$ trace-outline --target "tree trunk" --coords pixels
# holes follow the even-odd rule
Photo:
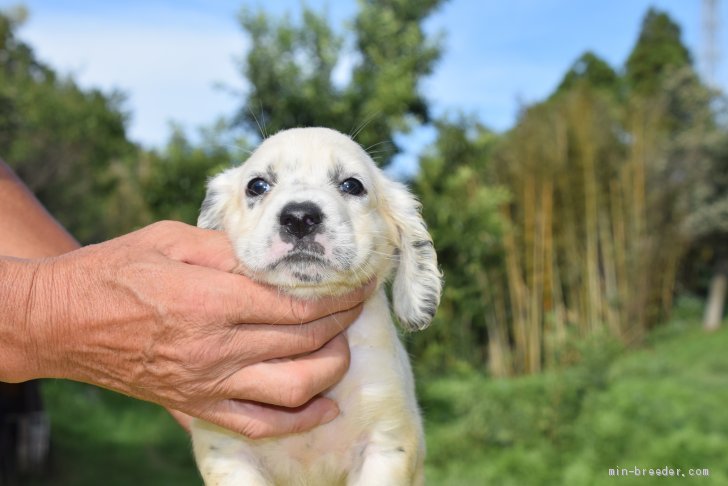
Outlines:
[[[728,259],[720,259],[716,265],[715,271],[711,280],[704,318],[704,328],[708,331],[714,331],[719,328],[722,318],[728,284]]]

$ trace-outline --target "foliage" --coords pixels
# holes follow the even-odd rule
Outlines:
[[[121,109],[122,97],[117,93],[106,95],[97,90],[83,90],[70,78],[59,78],[51,68],[38,61],[30,47],[16,38],[15,33],[20,20],[0,14],[0,153],[43,202],[70,231],[83,241],[95,241],[104,237],[111,229],[104,226],[102,203],[106,195],[115,189],[107,171],[109,162],[132,155],[134,148],[125,137],[126,116]]]
[[[585,344],[583,362],[569,369],[503,380],[488,379],[481,376],[446,377],[421,385],[422,403],[428,430],[427,480],[433,484],[481,484],[485,483],[551,485],[611,484],[616,480],[608,474],[609,469],[618,467],[663,468],[709,468],[711,473],[710,483],[728,482],[728,472],[722,454],[728,442],[728,416],[725,412],[727,355],[721,351],[728,343],[728,331],[708,336],[699,331],[699,304],[687,320],[675,319],[666,327],[648,337],[649,349],[624,354],[618,345],[599,340]],[[657,484],[665,478],[624,478],[619,479],[629,484]],[[685,477],[686,484],[703,484],[707,479]]]
[[[561,82],[555,91],[555,95],[571,91],[575,89],[580,85],[586,85],[592,88],[606,91],[616,95],[620,90],[622,81],[616,71],[605,61],[593,53],[588,51],[579,57],[572,65],[564,76]]]
[[[712,239],[725,239],[728,235],[728,129],[714,134],[715,137],[707,147],[708,156],[706,165],[693,194],[694,200],[691,205],[694,210],[686,224],[688,232],[697,240]]]
[[[243,10],[240,16],[241,24],[253,43],[240,70],[251,85],[239,114],[240,123],[248,129],[259,130],[263,136],[288,128],[303,126],[325,126],[353,135],[367,149],[378,147],[382,164],[387,165],[398,150],[394,140],[395,133],[408,131],[418,122],[428,122],[427,104],[419,90],[419,81],[431,72],[441,53],[439,41],[427,39],[421,24],[444,0],[417,2],[410,0],[360,0],[360,9],[351,28],[355,46],[354,52],[342,50],[348,36],[334,32],[323,15],[304,7],[301,25],[294,24],[289,18],[272,19],[262,11]],[[349,67],[341,62],[353,64],[346,81],[335,80],[334,70]]]
[[[163,218],[179,220],[191,224],[196,223],[205,188],[203,182],[213,175],[232,165],[242,156],[241,152],[245,150],[245,141],[237,140],[232,147],[222,141],[226,127],[223,123],[215,129],[210,129],[203,133],[203,140],[194,146],[179,128],[174,129],[166,147],[162,152],[153,151],[146,154],[139,165],[142,172],[139,177],[140,185],[140,193],[144,195],[146,203],[154,215],[154,220]]]
[[[204,184],[208,176],[240,159],[247,145],[244,140],[231,138],[229,126],[223,121],[201,130],[200,141],[193,144],[179,128],[173,127],[168,144],[162,150],[145,150],[129,141],[125,134],[126,114],[122,111],[123,97],[120,93],[105,94],[95,89],[82,89],[70,78],[60,78],[53,69],[38,61],[30,47],[16,38],[15,31],[23,17],[22,12],[0,17],[0,152],[50,211],[83,243],[100,241],[135,229],[160,219],[175,219],[194,224],[204,195]]]
[[[709,140],[721,133],[711,109],[711,95],[689,65],[689,56],[664,55],[662,42],[668,43],[667,54],[684,50],[679,38],[679,30],[665,14],[651,10],[645,19],[644,29],[622,76],[591,52],[583,55],[573,65],[552,97],[524,110],[514,129],[487,145],[467,133],[474,129],[466,124],[437,124],[439,138],[425,156],[415,186],[421,197],[446,276],[446,290],[438,322],[459,322],[456,329],[429,331],[432,337],[413,338],[429,362],[455,369],[463,368],[457,358],[477,367],[486,363],[496,376],[540,371],[544,367],[573,362],[576,357],[568,350],[572,341],[606,333],[626,344],[639,343],[647,329],[666,317],[671,306],[679,264],[693,235],[685,231],[696,186],[708,173],[716,175]],[[630,61],[649,54],[652,71],[636,72]],[[455,359],[431,361],[433,355],[443,354],[453,348]],[[465,154],[447,146],[469,147]],[[473,187],[487,196],[474,196]]]
[[[631,89],[640,94],[651,94],[659,91],[666,80],[674,71],[690,66],[692,62],[689,51],[682,42],[680,28],[666,13],[650,8],[645,16],[637,42],[627,60],[625,76],[628,84]]]
[[[27,480],[22,484],[86,485],[98,485],[101,481],[108,486],[173,484],[178,485],[198,485],[202,483],[195,466],[189,437],[163,408],[115,393],[83,384],[57,380],[43,382],[43,396],[51,418],[52,436],[52,462],[46,478]]]
[[[662,318],[670,307],[675,276],[684,240],[679,223],[685,216],[682,195],[688,186],[671,180],[673,169],[664,163],[669,157],[665,136],[659,129],[660,106],[650,100],[650,110],[642,109],[644,101],[635,99],[626,110],[599,91],[583,85],[545,104],[531,108],[509,134],[494,160],[494,176],[515,195],[504,214],[510,224],[503,240],[505,252],[505,281],[496,283],[506,289],[517,371],[531,372],[564,357],[560,351],[571,335],[585,337],[605,329],[627,344],[639,341],[645,330]]]
[[[485,269],[497,264],[501,257],[498,241],[503,228],[498,208],[508,199],[507,191],[488,183],[486,176],[491,153],[497,141],[497,136],[475,121],[462,118],[451,121],[442,119],[435,122],[438,137],[433,146],[422,156],[420,171],[413,183],[413,189],[422,201],[423,216],[428,223],[445,277],[444,294],[433,326],[423,333],[411,336],[411,349],[434,370],[443,368],[454,369],[481,364],[490,353],[488,349],[488,336],[498,336],[498,332],[506,332],[503,328],[506,322],[494,303],[498,297],[492,293],[488,281],[489,276]]]
[[[723,125],[720,130],[714,130],[705,137],[705,163],[697,168],[700,172],[696,179],[696,183],[689,202],[690,213],[685,224],[685,231],[691,235],[691,245],[682,267],[681,282],[683,290],[704,293],[712,275],[710,297],[706,306],[718,312],[723,305],[725,295],[719,295],[719,291],[715,286],[721,274],[728,275],[728,125]],[[726,115],[725,105],[718,105]],[[708,313],[706,308],[706,326],[708,323]]]

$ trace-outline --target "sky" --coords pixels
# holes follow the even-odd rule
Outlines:
[[[238,67],[249,45],[236,19],[241,7],[260,8],[277,15],[300,13],[302,0],[241,1],[205,0],[24,0],[31,15],[18,34],[33,47],[38,57],[59,71],[74,76],[81,86],[123,91],[127,97],[125,108],[130,114],[128,132],[131,139],[148,147],[162,147],[169,136],[171,121],[194,133],[197,127],[209,125],[222,116],[230,116],[237,110],[246,87]],[[617,68],[621,68],[637,38],[642,19],[650,5],[667,12],[682,27],[683,39],[701,69],[704,49],[702,6],[701,0],[450,0],[427,21],[426,30],[433,35],[444,33],[444,54],[433,74],[421,84],[424,94],[431,102],[435,116],[462,113],[474,116],[495,131],[510,129],[520,106],[542,100],[552,92],[572,63],[589,49]],[[728,0],[718,0],[718,35],[716,45],[724,51],[713,84],[728,92]],[[406,151],[397,159],[397,169],[404,175],[416,171],[416,155],[433,137],[432,130],[423,129],[400,139]],[[342,30],[358,9],[355,0],[305,0],[306,5],[326,12],[333,25]],[[17,5],[17,1],[0,0],[0,10]],[[346,64],[336,74],[346,80]]]

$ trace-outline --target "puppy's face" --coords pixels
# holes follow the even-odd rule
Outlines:
[[[210,182],[198,223],[202,227],[224,230],[230,237],[245,273],[258,281],[272,285],[299,297],[342,293],[360,286],[374,277],[384,281],[394,268],[398,268],[394,286],[395,310],[406,327],[422,328],[429,324],[439,301],[440,277],[431,240],[420,217],[417,204],[403,186],[387,179],[362,148],[347,137],[332,130],[319,128],[285,130],[265,140],[242,166],[225,171]]]

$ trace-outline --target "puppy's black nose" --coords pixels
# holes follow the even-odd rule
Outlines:
[[[317,204],[308,201],[299,203],[293,202],[286,204],[281,211],[279,219],[282,231],[299,239],[311,234],[318,230],[322,221],[323,217],[321,209]]]

